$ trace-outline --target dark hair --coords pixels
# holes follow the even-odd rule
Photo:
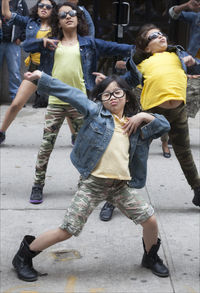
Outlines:
[[[85,36],[89,34],[88,24],[87,23],[85,18],[84,13],[78,6],[72,3],[68,2],[63,2],[65,3],[58,4],[57,9],[58,12],[60,8],[64,6],[70,6],[72,9],[77,11],[78,24],[77,29],[77,33],[81,36]],[[59,20],[57,16],[57,23],[54,34],[58,37],[59,41],[60,40],[64,37],[63,36],[62,28],[59,27]]]
[[[151,53],[144,52],[148,44],[147,34],[150,30],[155,29],[161,30],[155,25],[153,24],[144,24],[139,30],[136,37],[136,50],[134,58],[134,62],[137,64],[139,64],[142,60],[151,56]]]
[[[52,6],[53,6],[52,10],[51,15],[49,18],[49,25],[52,27],[55,22],[57,18],[57,5],[55,1],[53,0],[48,0],[50,1]],[[38,0],[36,4],[30,9],[30,16],[32,19],[36,21],[39,18],[38,13],[38,4],[43,0]]]
[[[130,116],[134,115],[139,112],[140,109],[138,101],[136,97],[131,88],[124,79],[117,75],[113,75],[108,77],[94,87],[94,88],[90,94],[90,99],[91,99],[95,101],[101,101],[101,98],[99,94],[100,94],[105,91],[105,90],[109,85],[110,83],[115,82],[117,83],[119,87],[123,89],[126,92],[126,96],[127,102],[124,109],[124,113],[126,116]]]

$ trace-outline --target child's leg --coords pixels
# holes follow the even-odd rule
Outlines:
[[[156,218],[154,215],[149,218],[149,219],[142,223],[141,224],[143,228],[143,238],[145,245],[145,246],[147,253],[149,252],[152,246],[157,244],[158,234],[158,228]]]
[[[38,237],[31,243],[29,247],[31,251],[42,251],[47,248],[59,242],[61,242],[70,238],[71,238],[72,235],[68,232],[59,228],[52,230],[50,230],[42,234]]]
[[[31,96],[35,91],[37,87],[36,85],[29,81],[25,80],[23,80],[19,88],[15,98],[12,102],[5,115],[2,126],[0,130],[0,131],[5,132],[8,128],[12,122],[15,118],[18,113]]]

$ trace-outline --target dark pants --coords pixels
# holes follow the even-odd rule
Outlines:
[[[190,143],[188,124],[187,114],[186,110],[186,106],[182,103],[181,105],[174,109],[164,109],[159,107],[155,107],[147,111],[164,115],[169,122],[171,127],[169,134],[175,154],[180,164],[188,183],[191,187],[193,189],[200,186],[200,180],[196,166],[194,162],[193,157],[191,152]]]

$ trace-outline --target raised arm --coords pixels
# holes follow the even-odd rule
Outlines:
[[[9,0],[2,0],[2,14],[5,18],[9,20],[11,17],[12,16],[9,5]]]
[[[191,0],[187,2],[176,6],[171,7],[169,10],[169,15],[174,19],[178,19],[181,13],[181,12],[186,11],[196,12],[200,11],[200,2],[196,0]]]

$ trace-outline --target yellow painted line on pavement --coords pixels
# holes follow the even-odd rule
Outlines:
[[[75,285],[77,278],[76,276],[70,276],[67,280],[67,284],[65,289],[65,293],[75,293]]]
[[[99,293],[104,292],[104,289],[102,288],[92,288],[92,290],[91,288],[89,292],[92,293]]]
[[[191,287],[187,286],[184,287],[188,290],[189,293],[198,293],[196,290]]]

